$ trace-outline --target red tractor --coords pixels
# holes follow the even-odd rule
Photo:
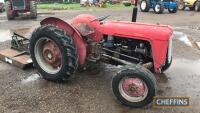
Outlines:
[[[6,7],[7,19],[10,20],[11,20],[20,15],[20,14],[29,13],[31,18],[37,18],[37,14],[36,1],[34,0],[6,0]]]
[[[114,65],[124,65],[112,79],[112,89],[113,93],[122,105],[123,104],[132,107],[142,107],[152,102],[153,98],[156,94],[156,83],[153,72],[156,73],[161,73],[168,69],[172,61],[172,43],[173,31],[171,27],[163,25],[156,25],[124,21],[102,21],[109,16],[105,16],[97,18],[91,15],[83,14],[73,18],[71,25],[70,24],[60,19],[53,17],[46,18],[40,22],[41,26],[34,31],[30,40],[30,52],[34,65],[38,71],[45,79],[58,82],[67,80],[76,72],[78,68],[85,67],[87,70],[88,65],[94,65],[98,70],[98,63],[103,62]]]

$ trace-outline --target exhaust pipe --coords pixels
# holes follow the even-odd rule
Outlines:
[[[137,9],[138,0],[135,0],[131,1],[134,6],[133,8],[132,15],[132,22],[136,22],[137,18],[137,14],[138,8]]]

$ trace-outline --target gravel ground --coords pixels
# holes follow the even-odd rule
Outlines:
[[[153,113],[157,112],[166,113],[196,113],[200,112],[199,104],[200,106],[200,82],[199,84],[200,76],[200,51],[189,46],[178,40],[179,37],[175,35],[173,42],[173,62],[169,70],[164,73],[166,74],[155,75],[157,79],[159,88],[158,95],[167,96],[190,96],[191,108],[166,108],[154,109],[150,106],[139,109],[135,109],[124,106],[118,103],[112,94],[110,82],[113,74],[117,72],[119,68],[109,65],[102,64],[101,71],[98,75],[92,75],[87,72],[77,73],[75,75],[72,79],[65,83],[55,83],[44,80],[40,77],[35,69],[22,70],[0,61],[0,112],[4,113],[60,113],[64,112],[73,113]],[[110,14],[112,16],[107,19],[130,20],[131,16],[131,9],[123,9],[107,10],[103,9],[94,11],[89,10],[77,11],[79,10],[63,11],[49,11],[41,10],[39,16],[36,20],[25,20],[19,19],[12,21],[7,21],[4,13],[0,14],[0,36],[7,30],[18,28],[29,27],[33,29],[37,27],[42,19],[51,16],[58,17],[70,22],[70,19],[79,14],[88,13],[98,16]],[[138,20],[139,22],[167,24],[172,26],[176,31],[183,32],[194,40],[200,40],[199,30],[198,30],[200,19],[200,13],[185,11],[181,11],[175,14],[169,14],[167,13],[159,15],[153,14],[152,12],[146,13],[138,12]],[[0,42],[0,50],[10,46],[9,45],[10,41],[3,42]],[[45,14],[44,12],[50,12]]]

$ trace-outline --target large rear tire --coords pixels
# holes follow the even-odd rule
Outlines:
[[[37,6],[35,1],[30,1],[30,14],[31,18],[37,18]]]
[[[195,6],[195,11],[199,12],[200,10],[200,1],[196,1]]]
[[[143,12],[148,12],[150,8],[149,6],[150,6],[149,0],[142,0],[140,3],[140,10]]]
[[[11,2],[10,1],[6,1],[5,5],[6,4],[5,8],[6,6],[5,10],[6,8],[6,13],[8,21],[9,20],[13,20],[14,19],[14,15],[15,14],[11,13],[12,9],[11,6]]]
[[[113,93],[117,99],[122,104],[127,106],[136,108],[143,107],[149,104],[153,101],[153,97],[156,95],[156,91],[157,87],[156,82],[154,76],[150,71],[143,67],[138,65],[136,66],[132,66],[117,73],[117,75],[113,76],[112,81],[112,87]]]
[[[71,75],[76,71],[77,67],[77,59],[76,50],[71,37],[67,36],[64,31],[51,25],[46,25],[48,26],[42,26],[38,28],[34,31],[30,40],[30,51],[31,57],[35,66],[38,71],[43,77],[44,78],[48,80],[57,82],[64,81],[70,78]]]

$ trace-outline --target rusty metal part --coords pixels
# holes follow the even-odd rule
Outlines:
[[[122,87],[125,93],[128,95],[135,97],[143,95],[145,90],[144,84],[137,78],[125,78],[122,83]]]
[[[153,67],[153,63],[151,62],[147,62],[149,63],[142,64],[142,66],[148,69],[152,68]]]
[[[101,54],[101,48],[99,44],[95,42],[90,43],[92,44],[88,44],[87,48],[88,52],[87,50],[88,54],[87,52],[88,55],[87,60],[95,62],[98,60],[100,60]]]
[[[125,99],[130,101],[131,102],[139,102],[143,100],[147,97],[148,92],[148,88],[145,82],[139,78],[135,77],[125,77],[120,81],[119,86],[119,91],[120,93]]]
[[[44,42],[44,45],[42,49],[42,54],[44,58],[44,60],[54,68],[58,68],[61,64],[61,54],[60,50],[57,45],[56,43],[51,40],[48,40]]]

